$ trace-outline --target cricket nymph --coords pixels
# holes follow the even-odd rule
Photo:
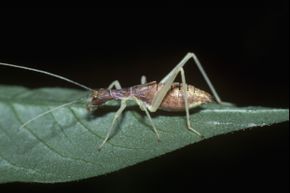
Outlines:
[[[100,150],[104,144],[108,141],[113,133],[114,127],[118,119],[127,107],[126,101],[131,100],[136,102],[140,108],[145,112],[147,117],[158,140],[160,139],[159,133],[151,117],[150,112],[155,112],[159,109],[166,111],[172,112],[185,111],[187,128],[200,137],[203,137],[202,133],[195,129],[191,125],[190,114],[189,109],[193,108],[200,105],[214,101],[221,104],[221,100],[198,59],[195,54],[188,52],[185,56],[169,73],[158,82],[155,81],[146,83],[146,76],[141,76],[141,83],[142,84],[126,88],[122,88],[118,80],[113,81],[106,90],[102,88],[95,90],[91,88],[72,80],[56,74],[41,70],[28,67],[4,63],[0,63],[0,65],[24,69],[48,75],[66,81],[90,91],[90,96],[86,99],[88,100],[87,109],[91,112],[95,110],[100,106],[111,100],[120,100],[120,106],[113,117],[112,122],[102,143],[100,144],[98,149]],[[211,95],[204,91],[186,83],[185,74],[183,67],[192,58],[204,78],[213,95],[215,100],[211,96]],[[81,98],[76,100],[69,102],[48,110],[23,123],[20,128],[23,128],[35,120],[52,112],[78,102]],[[174,83],[174,81],[180,73],[182,83]]]
[[[136,99],[144,102],[148,109],[150,109],[154,97],[158,91],[164,87],[164,84],[154,81],[149,83],[133,86],[128,88],[116,89],[103,89],[93,90],[89,99],[88,108],[89,111],[93,111],[99,106],[105,103],[110,100],[120,100],[125,99],[132,100]],[[185,105],[183,88],[183,84],[176,82],[172,84],[170,89],[165,96],[160,105],[158,109],[166,111],[174,112],[185,111]],[[208,93],[191,85],[186,85],[187,87],[186,89],[189,108],[193,108],[202,104],[213,102],[212,96]]]

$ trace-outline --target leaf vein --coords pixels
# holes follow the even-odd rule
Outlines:
[[[101,139],[105,139],[104,138],[100,136],[90,129],[83,123],[82,122],[75,113],[74,110],[69,107],[68,108],[72,113],[74,117],[75,117],[77,122],[90,133],[95,136],[96,136]],[[109,141],[105,143],[112,145],[114,147],[116,147],[124,149],[136,150],[145,149],[143,148],[136,148],[128,147],[120,145],[114,144]]]
[[[27,125],[24,127],[26,131],[29,131],[27,132],[41,143],[41,144],[52,152],[64,159],[66,159],[72,161],[78,161],[83,162],[87,164],[94,165],[95,167],[95,164],[87,161],[88,160],[84,160],[67,156],[59,152],[54,148],[52,147],[39,137],[31,131]],[[23,123],[20,117],[19,117],[15,108],[13,105],[10,105],[12,110],[15,115],[15,116],[20,123],[20,124],[24,124]]]
[[[0,158],[12,168],[16,170],[16,171],[23,170],[27,171],[29,174],[33,174],[33,175],[37,174],[41,176],[43,176],[42,170],[41,172],[40,170],[33,168],[27,168],[22,166],[16,165],[18,164],[13,163],[2,155],[0,153]],[[54,174],[46,171],[44,172],[46,176],[48,174],[50,176],[56,177],[57,175]]]

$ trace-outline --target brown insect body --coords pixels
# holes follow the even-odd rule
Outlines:
[[[185,111],[186,117],[187,128],[199,136],[203,137],[202,133],[194,129],[191,124],[189,109],[205,103],[211,102],[213,101],[211,95],[206,92],[191,85],[186,85],[184,66],[190,59],[193,59],[200,72],[204,78],[215,98],[218,103],[222,102],[205,72],[201,64],[194,53],[187,53],[185,57],[158,83],[156,81],[143,84],[146,80],[146,76],[142,76],[141,81],[142,84],[126,88],[121,88],[119,81],[116,80],[110,84],[109,88],[115,87],[118,89],[100,89],[94,90],[77,82],[56,74],[41,70],[27,67],[4,63],[0,63],[0,65],[18,68],[32,71],[40,73],[64,80],[92,92],[88,100],[87,107],[89,111],[94,111],[101,105],[110,100],[121,100],[120,105],[113,118],[112,123],[102,143],[100,144],[99,149],[108,141],[113,133],[113,129],[117,120],[125,109],[127,105],[126,100],[134,100],[145,113],[159,141],[160,137],[157,129],[154,124],[149,112],[154,112],[159,109],[172,112],[181,111]],[[52,112],[67,106],[77,103],[80,99],[57,106],[57,107],[46,111],[38,115],[22,124],[19,130],[35,120]],[[172,83],[179,73],[181,77],[182,83]]]
[[[164,85],[164,84],[154,81],[149,83],[133,86],[128,88],[116,89],[102,89],[94,90],[91,95],[90,101],[87,108],[91,111],[95,109],[99,106],[110,100],[132,99],[136,98],[144,102],[147,106],[151,106],[153,98]],[[185,110],[185,105],[183,93],[183,85],[180,83],[173,83],[170,89],[167,94],[162,101],[159,107],[159,109],[166,111],[176,112]],[[191,85],[187,85],[186,89],[189,107],[190,108],[213,101],[211,95],[208,93]]]

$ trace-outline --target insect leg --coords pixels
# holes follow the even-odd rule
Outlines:
[[[186,63],[191,57],[188,53],[177,65],[177,66],[172,69],[169,73],[169,74],[164,77],[160,82],[160,83],[164,83],[164,85],[158,92],[154,97],[152,101],[152,106],[148,107],[151,112],[155,112],[159,107],[162,101],[169,90],[172,84],[179,72],[181,67],[183,67]]]
[[[145,75],[142,75],[141,78],[141,84],[143,84],[147,83],[147,79]]]
[[[154,123],[150,115],[149,111],[148,111],[146,106],[143,101],[139,100],[136,98],[135,99],[136,103],[138,104],[141,110],[145,111],[146,114],[152,126],[153,130],[155,133],[157,137],[157,140],[160,141],[160,136],[157,129],[156,128]]]
[[[125,100],[122,100],[121,103],[121,105],[117,112],[116,112],[114,116],[113,121],[110,128],[109,129],[105,138],[101,145],[98,148],[99,151],[102,147],[110,137],[112,133],[114,126],[115,122],[120,115],[121,115],[122,111],[126,108],[126,104]],[[120,82],[117,80],[116,80],[112,82],[108,87],[109,90],[113,88],[114,86],[116,89],[120,89],[122,88]]]
[[[179,72],[180,72],[182,80],[182,89],[185,103],[185,107],[187,123],[188,129],[192,131],[198,135],[202,137],[202,135],[197,131],[191,127],[190,119],[189,114],[189,109],[187,93],[187,85],[186,83],[184,71],[182,66],[178,67],[180,68],[175,68],[175,69],[172,73],[176,76],[166,76],[172,79],[170,79],[165,80],[168,82],[162,82],[165,84],[164,86],[155,96],[157,99],[158,100],[162,101],[164,99],[159,97],[164,97],[160,95],[164,93],[166,94],[169,91],[167,90],[163,90],[165,86],[166,87],[168,85],[170,86],[176,77]],[[154,108],[156,108],[156,106],[152,106]],[[154,105],[154,103],[152,104]],[[169,88],[170,90],[170,87]],[[158,106],[157,107],[158,109]]]
[[[211,92],[215,98],[216,102],[220,103],[221,105],[222,101],[214,87],[205,71],[202,66],[202,65],[195,54],[193,53],[188,53],[189,56],[193,58],[194,61],[202,75],[211,91]]]
[[[126,100],[122,99],[124,100],[121,100],[121,105],[117,112],[115,114],[110,128],[109,128],[105,138],[98,148],[99,151],[102,147],[108,140],[110,138],[113,131],[114,126],[117,119],[119,118],[126,107]]]
[[[174,80],[178,72],[178,70],[186,64],[188,60],[192,58],[197,66],[199,70],[206,82],[210,89],[212,93],[215,98],[215,99],[218,103],[222,103],[222,102],[212,83],[211,82],[202,66],[202,65],[195,54],[193,53],[187,53],[187,55],[183,58],[181,62],[177,64],[177,66],[173,69],[172,70],[169,74],[162,79],[160,83],[164,83],[170,80]]]
[[[114,87],[117,89],[121,89],[121,86],[119,81],[117,80],[113,81],[108,87],[108,89],[112,89]]]
[[[164,77],[161,81],[164,85],[160,90],[154,97],[152,102],[152,106],[149,107],[149,110],[153,112],[157,110],[161,103],[163,99],[169,90],[173,82],[178,74],[179,73],[181,74],[182,82],[183,86],[182,87],[185,104],[185,107],[187,122],[188,129],[196,133],[197,135],[202,136],[199,132],[192,128],[190,123],[189,110],[188,100],[187,93],[187,86],[184,72],[183,67],[190,58],[194,56],[192,53],[188,53],[181,61],[181,62],[177,64],[177,65],[169,74]]]
[[[191,127],[189,112],[188,98],[187,95],[187,86],[186,82],[185,75],[183,68],[181,66],[180,71],[182,82],[182,90],[184,98],[185,104],[185,106],[186,116],[188,129],[192,131],[201,137],[203,137],[202,134],[201,134],[196,130]]]

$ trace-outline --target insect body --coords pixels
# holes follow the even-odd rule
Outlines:
[[[99,89],[95,90],[62,76],[40,70],[27,67],[4,63],[0,63],[0,65],[24,69],[41,73],[48,75],[67,81],[90,91],[91,93],[88,101],[87,108],[90,112],[96,110],[99,106],[104,104],[110,100],[120,100],[121,104],[114,117],[110,128],[108,128],[107,135],[99,147],[99,149],[110,139],[116,120],[119,118],[126,107],[126,103],[129,99],[135,101],[146,114],[159,141],[159,134],[153,122],[149,112],[154,112],[159,109],[172,112],[185,111],[186,113],[187,128],[195,133],[202,138],[202,134],[193,128],[192,129],[189,114],[189,109],[213,101],[211,95],[206,92],[186,83],[183,67],[187,62],[188,60],[192,58],[206,81],[215,99],[218,103],[222,103],[218,95],[196,56],[194,53],[189,53],[158,83],[155,81],[147,83],[144,75],[141,79],[141,84],[127,88],[122,88],[119,82],[117,81],[112,82],[107,89]],[[72,104],[77,101],[73,101],[56,107],[37,116],[23,124],[21,127],[25,127],[26,125],[40,117],[59,109]],[[175,78],[179,73],[181,76],[182,83],[174,83]]]
[[[88,108],[89,111],[93,111],[97,109],[97,107],[105,103],[110,100],[139,100],[144,102],[144,104],[149,111],[151,111],[152,105],[152,100],[156,95],[164,86],[164,84],[159,84],[155,81],[147,83],[134,86],[128,88],[116,89],[100,89],[92,91],[91,95],[89,99]],[[185,111],[185,106],[184,95],[182,89],[183,85],[176,82],[172,84],[170,89],[162,101],[158,109],[171,112],[176,112]],[[190,109],[205,103],[213,102],[213,98],[210,94],[191,85],[186,85],[187,98],[188,102],[189,108]]]

